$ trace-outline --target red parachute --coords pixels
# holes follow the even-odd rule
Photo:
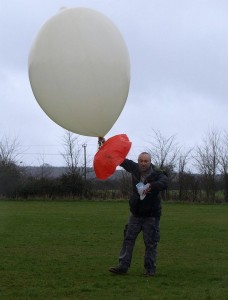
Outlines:
[[[94,169],[97,178],[102,179],[106,179],[114,173],[116,169],[116,167],[122,163],[126,157],[131,147],[131,143],[128,138],[126,134],[120,134],[110,138],[106,141],[104,143],[99,149],[95,156],[94,157],[94,163],[93,161]]]

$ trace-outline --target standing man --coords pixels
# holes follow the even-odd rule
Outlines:
[[[129,204],[131,213],[128,223],[125,227],[124,232],[124,238],[122,248],[120,252],[118,266],[109,268],[109,271],[116,274],[126,274],[131,264],[133,250],[137,236],[142,230],[145,247],[144,266],[146,276],[154,276],[156,271],[156,266],[157,246],[160,239],[160,227],[159,227],[161,212],[162,209],[161,204],[160,192],[168,188],[168,177],[160,170],[155,167],[151,162],[151,158],[150,154],[146,152],[142,152],[138,158],[138,163],[126,158],[120,166],[130,173],[132,177],[132,182],[133,192],[129,200]]]

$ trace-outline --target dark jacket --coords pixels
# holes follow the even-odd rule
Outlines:
[[[127,172],[131,173],[132,177],[132,181],[133,193],[129,200],[129,204],[132,214],[138,217],[146,217],[151,216],[156,217],[160,217],[161,213],[161,201],[160,192],[168,188],[168,178],[163,171],[157,168],[151,164],[152,170],[150,174],[144,182],[144,184],[149,183],[151,184],[151,190],[146,196],[143,200],[141,200],[136,187],[136,184],[140,182],[140,172],[138,164],[131,160],[125,159],[120,166],[124,168]]]

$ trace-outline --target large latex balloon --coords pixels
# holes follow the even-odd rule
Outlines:
[[[99,151],[95,154],[93,165],[94,163],[94,170],[97,178],[102,179],[106,179],[110,176],[115,172],[117,166],[121,164],[124,160],[130,149],[132,144],[129,140],[126,134],[120,134],[110,138],[100,147]]]
[[[130,65],[128,51],[125,43],[119,31],[116,27],[107,17],[100,13],[91,9],[85,8],[72,8],[68,9],[64,9],[47,21],[40,30],[32,46],[29,57],[29,77],[33,92],[37,101],[46,114],[59,125],[72,132],[87,136],[102,137],[110,130],[119,116],[125,104],[128,95],[130,78]]]

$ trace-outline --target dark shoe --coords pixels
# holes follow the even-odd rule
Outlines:
[[[127,270],[122,268],[119,266],[115,267],[112,267],[108,270],[112,273],[119,274],[119,275],[123,275],[127,273]]]
[[[151,276],[155,276],[155,271],[146,271],[144,274],[144,276],[148,276],[147,277]]]

